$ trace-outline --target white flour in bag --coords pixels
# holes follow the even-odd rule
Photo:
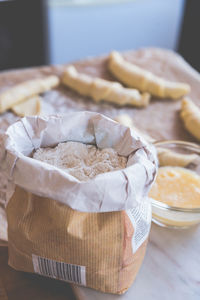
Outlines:
[[[81,181],[86,181],[93,178],[97,175],[102,173],[109,172],[125,168],[127,163],[127,158],[123,156],[119,156],[115,150],[111,148],[99,149],[93,145],[88,145],[78,142],[66,142],[64,143],[60,143],[54,148],[40,148],[34,153],[33,158],[50,164],[62,169],[71,175],[75,177]]]

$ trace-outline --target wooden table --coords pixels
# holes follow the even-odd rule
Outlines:
[[[72,289],[68,283],[66,283],[32,274],[29,274],[17,271],[8,266],[7,262],[8,260],[8,248],[5,246],[1,246],[0,249],[0,300],[46,300],[74,300],[76,299],[73,293]]]

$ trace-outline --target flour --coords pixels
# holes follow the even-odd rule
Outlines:
[[[119,156],[115,150],[111,148],[99,149],[93,145],[87,145],[82,143],[76,142],[66,142],[64,143],[60,143],[54,148],[40,148],[34,153],[33,158],[47,163],[55,166],[61,169],[75,177],[81,181],[86,181],[93,178],[99,174],[113,171],[125,168],[127,163],[127,157]]]

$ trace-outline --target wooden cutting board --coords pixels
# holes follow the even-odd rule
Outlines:
[[[62,282],[47,278],[38,276],[33,274],[28,274],[14,270],[8,266],[7,262],[8,258],[8,249],[4,246],[0,246],[0,300],[74,300],[76,299],[70,286],[71,285]]]
[[[76,293],[81,300],[88,299],[97,299],[101,300],[108,299],[136,299],[140,300],[144,299],[181,300],[185,299],[195,300],[200,299],[199,272],[200,267],[199,254],[200,245],[198,241],[200,237],[199,229],[192,229],[183,232],[166,230],[153,225],[149,245],[143,266],[132,288],[124,296],[110,296],[84,288],[75,288]],[[177,139],[195,141],[185,130],[179,117],[180,101],[153,99],[147,108],[137,109],[130,107],[121,108],[104,102],[99,104],[93,103],[91,99],[82,97],[65,87],[61,86],[56,89],[45,94],[42,106],[43,114],[63,113],[80,110],[90,110],[103,113],[108,116],[113,118],[117,115],[127,113],[133,118],[136,126],[145,131],[157,140],[164,139]],[[62,299],[69,294],[68,285],[56,281],[39,277],[35,275],[26,274],[12,270],[7,265],[7,251],[5,247],[0,247],[0,260],[4,267],[0,264],[1,293],[6,292],[10,299]],[[200,100],[200,75],[193,69],[179,56],[173,52],[160,49],[148,48],[136,51],[130,51],[123,54],[127,60],[145,68],[166,79],[182,81],[190,84],[192,89],[189,96],[198,104]],[[12,85],[28,79],[36,78],[51,74],[61,75],[64,65],[10,71],[0,73],[0,92]],[[110,80],[114,80],[107,69],[107,56],[96,58],[90,58],[83,61],[74,63],[78,70],[94,76],[98,76]],[[0,132],[4,132],[8,126],[18,119],[11,111],[0,116]],[[5,238],[5,220],[4,211],[0,210],[0,238]],[[0,178],[0,190],[6,186]],[[0,208],[3,206],[0,199]]]

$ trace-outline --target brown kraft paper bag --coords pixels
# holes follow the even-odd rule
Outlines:
[[[8,224],[9,265],[17,270],[37,273],[41,275],[78,284],[99,290],[103,292],[121,294],[129,288],[136,276],[144,257],[151,221],[151,207],[147,194],[155,178],[157,166],[157,160],[154,148],[129,129],[100,114],[88,112],[77,112],[61,116],[33,117],[24,118],[9,127],[5,134],[1,136],[0,156],[1,170],[8,179],[8,189],[6,197],[6,209]],[[127,167],[121,170],[101,174],[85,182],[79,180],[54,166],[32,159],[32,152],[41,147],[52,147],[64,141],[76,141],[88,144],[95,144],[99,148],[113,148],[121,155],[128,157]]]

